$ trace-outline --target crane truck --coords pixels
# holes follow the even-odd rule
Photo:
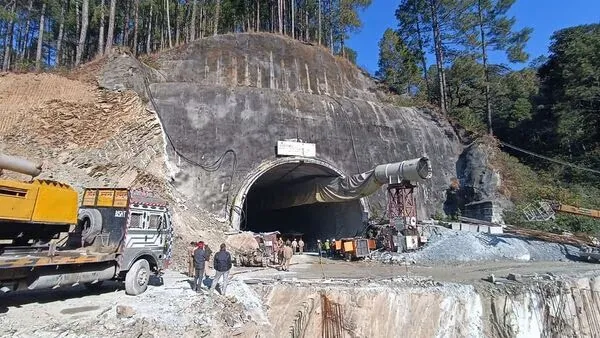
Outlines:
[[[166,201],[144,192],[118,188],[85,188],[80,206],[77,192],[67,184],[49,180],[32,179],[41,174],[41,166],[20,158],[0,154],[0,171],[7,170],[31,176],[32,180],[27,182],[0,178],[0,294],[13,291],[83,285],[94,290],[106,280],[124,281],[126,294],[137,295],[146,291],[152,273],[159,274],[168,264],[171,254],[173,235],[171,215]]]

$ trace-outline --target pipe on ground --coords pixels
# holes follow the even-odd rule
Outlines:
[[[32,176],[35,177],[41,174],[42,168],[41,164],[36,164],[32,162],[22,158],[1,154],[0,155],[0,171],[3,169]]]

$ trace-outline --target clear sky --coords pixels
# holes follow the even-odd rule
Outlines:
[[[533,32],[527,46],[527,51],[530,55],[530,60],[539,56],[547,54],[550,38],[553,32],[560,29],[581,24],[600,23],[600,0],[517,0],[509,13],[516,17],[516,28],[529,27],[533,28]],[[354,34],[347,44],[358,53],[357,64],[372,73],[378,69],[378,43],[387,28],[397,28],[397,23],[394,13],[401,0],[373,0],[372,5],[360,15],[364,25],[360,32]],[[500,53],[493,53],[490,57],[492,63],[507,63],[506,58]],[[514,68],[521,68],[521,65],[513,65]]]

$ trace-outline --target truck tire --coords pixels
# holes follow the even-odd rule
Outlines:
[[[99,210],[93,209],[80,209],[78,216],[78,230],[80,230],[82,238],[84,242],[91,245],[94,241],[97,235],[101,233],[102,227],[102,216]]]
[[[131,295],[138,295],[144,292],[147,288],[149,280],[150,272],[150,266],[147,260],[141,259],[134,263],[126,274],[125,279],[125,286],[126,294]]]

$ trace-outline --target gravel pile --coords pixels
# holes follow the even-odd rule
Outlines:
[[[573,246],[526,239],[510,235],[495,235],[446,229],[441,229],[432,234],[427,245],[417,251],[398,254],[394,253],[375,253],[372,258],[388,263],[419,263],[489,261],[500,260],[523,261],[557,261],[575,259],[579,249]]]

